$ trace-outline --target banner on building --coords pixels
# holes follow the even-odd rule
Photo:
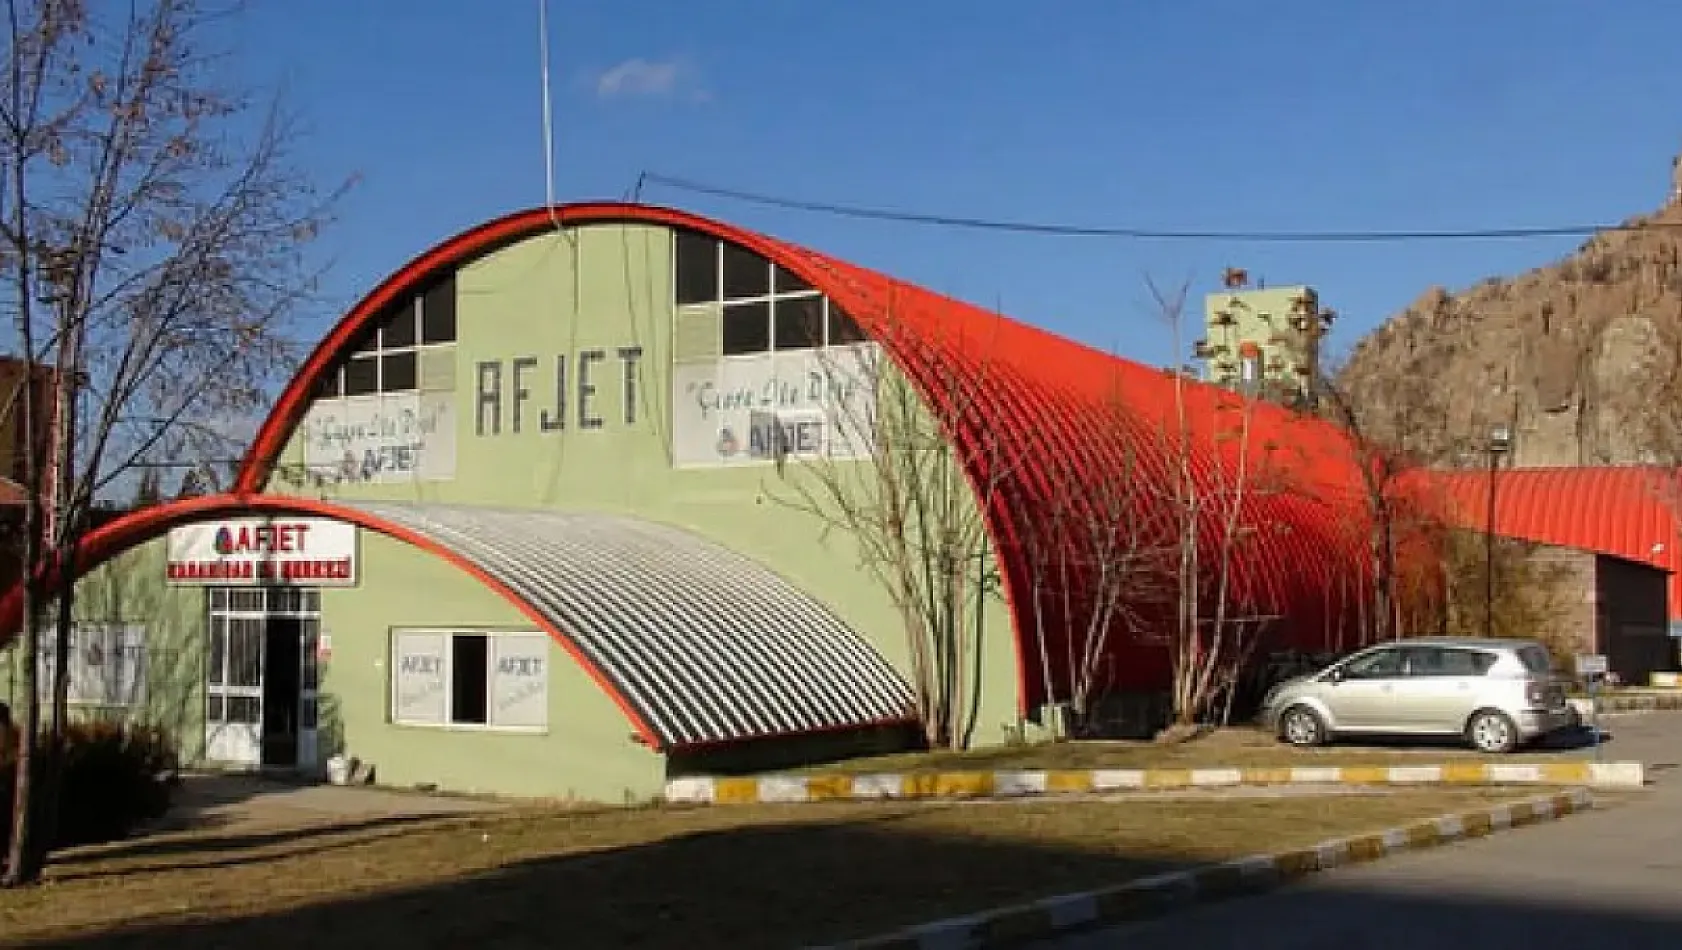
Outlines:
[[[449,693],[448,652],[451,638],[448,633],[434,632],[400,631],[392,635],[391,686],[392,721],[400,724],[441,725],[447,721]]]
[[[82,622],[72,626],[69,647],[68,682],[68,702],[72,704],[122,708],[142,707],[146,697],[146,627],[140,624]],[[44,637],[40,646],[37,682],[44,702],[50,703],[54,673],[56,645]]]
[[[429,393],[404,392],[316,400],[298,429],[304,448],[304,464],[314,478],[330,483],[385,483],[415,481],[446,481],[454,478],[456,459],[455,393]]]
[[[876,344],[863,344],[720,358],[674,365],[672,447],[674,462],[680,466],[719,466],[758,463],[784,458],[868,459],[875,431],[876,387],[882,356]]]
[[[291,585],[315,587],[354,587],[358,578],[357,526],[329,519],[274,516],[226,519],[192,524],[171,529],[166,540],[166,581],[175,585]]]

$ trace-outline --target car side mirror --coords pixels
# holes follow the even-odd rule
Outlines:
[[[1335,684],[1340,683],[1346,679],[1346,672],[1341,668],[1334,668],[1325,674],[1324,681]]]

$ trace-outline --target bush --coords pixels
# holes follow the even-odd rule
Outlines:
[[[176,765],[173,742],[163,729],[106,722],[75,723],[68,728],[58,797],[58,820],[53,849],[116,840],[163,816],[169,806]],[[8,753],[0,763],[0,828],[0,848],[8,844],[16,774],[16,758]]]

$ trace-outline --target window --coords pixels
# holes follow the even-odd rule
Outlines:
[[[421,389],[421,353],[455,344],[456,338],[455,275],[450,274],[423,291],[388,308],[365,335],[352,345],[352,354],[318,384],[315,394],[317,398],[411,392]]]
[[[1407,668],[1410,676],[1421,676],[1476,677],[1485,675],[1494,663],[1496,656],[1484,651],[1465,649],[1426,647],[1409,647],[1407,651]]]
[[[680,305],[716,302],[719,298],[719,242],[711,238],[691,231],[680,230],[675,232],[674,246],[675,275],[674,280],[675,300]]]
[[[776,350],[786,350],[822,347],[824,340],[824,311],[822,298],[813,296],[777,300],[774,305],[774,345]]]
[[[1402,656],[1399,650],[1387,648],[1355,656],[1342,667],[1344,675],[1350,679],[1367,679],[1399,677],[1402,673]]]
[[[526,730],[540,730],[547,727],[549,641],[543,634],[408,629],[393,631],[391,643],[391,718],[394,723],[405,725]]]
[[[1539,646],[1525,646],[1518,649],[1517,653],[1526,670],[1533,674],[1545,674],[1553,672],[1553,663],[1547,650]]]
[[[802,350],[862,343],[867,339],[856,323],[802,277],[745,248],[679,228],[672,239],[674,304],[679,307],[715,306],[714,316],[679,315],[679,326],[693,325],[702,338],[684,351],[732,356],[752,356],[777,351]],[[708,337],[717,341],[717,346],[702,345]]]
[[[765,301],[730,304],[723,309],[722,324],[722,353],[727,356],[752,354],[766,352],[770,349],[771,335],[770,318],[771,312],[769,303]]]

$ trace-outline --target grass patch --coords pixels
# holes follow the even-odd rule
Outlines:
[[[764,806],[596,811],[526,810],[385,827],[272,829],[244,836],[192,832],[70,853],[52,868],[48,886],[0,894],[0,942],[13,946],[48,940],[57,947],[296,948],[391,946],[534,947],[781,947],[868,934],[920,921],[1266,850],[1296,846],[1522,796],[1495,789],[1436,789],[1360,795],[1257,799]]]
[[[916,752],[857,758],[800,769],[801,773],[844,773],[966,771],[1117,768],[1121,769],[1435,764],[1445,762],[1481,761],[1503,763],[1565,760],[1577,750],[1535,749],[1504,755],[1487,755],[1445,741],[1427,745],[1416,741],[1398,741],[1380,746],[1343,744],[1304,749],[1288,746],[1257,729],[1236,728],[1219,730],[1191,741],[1172,744],[1120,741],[1076,741],[1013,747],[994,747],[956,752]]]

